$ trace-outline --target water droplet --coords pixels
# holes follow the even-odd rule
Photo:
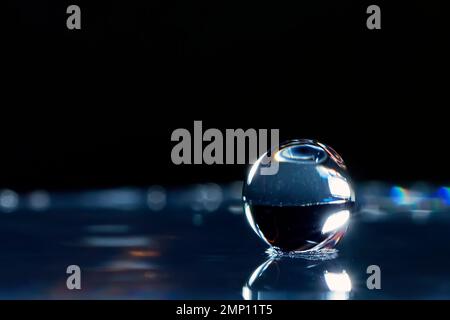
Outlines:
[[[274,151],[272,156],[266,153],[250,169],[250,178],[246,180],[243,193],[245,215],[256,234],[274,248],[287,252],[302,252],[334,247],[345,233],[355,199],[354,191],[344,162],[337,152],[324,144],[311,140],[294,140],[280,146],[279,150]],[[278,165],[278,173],[271,175],[264,174],[261,168],[268,162],[269,158],[273,165]]]

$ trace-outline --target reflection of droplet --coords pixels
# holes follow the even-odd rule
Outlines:
[[[350,276],[337,260],[316,261],[311,261],[303,259],[269,258],[252,272],[242,289],[242,297],[247,300],[302,299],[306,299],[310,300],[314,299],[348,299],[352,288],[352,282]]]
[[[5,189],[0,191],[0,210],[4,211],[5,212],[11,212],[17,209],[17,208],[19,204],[19,198],[18,194],[14,191],[9,189]]]
[[[149,189],[147,195],[147,203],[150,209],[154,211],[159,211],[163,209],[166,205],[167,201],[167,197],[165,189],[160,186],[154,186],[150,188]]]
[[[292,251],[296,252],[334,247],[346,231],[350,215],[350,210],[355,200],[354,190],[344,163],[341,157],[333,150],[323,144],[310,140],[296,140],[281,146],[267,162],[268,154],[263,155],[251,168],[244,187],[243,196],[245,203],[245,213],[250,224],[256,233],[270,245],[283,251]],[[270,162],[272,166],[278,165],[278,172],[273,175],[263,174],[261,168]]]

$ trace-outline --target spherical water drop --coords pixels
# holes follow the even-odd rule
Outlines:
[[[311,140],[294,140],[283,145],[271,155],[267,152],[251,167],[249,174],[244,185],[243,196],[245,213],[249,223],[260,238],[276,249],[286,251],[305,252],[334,247],[345,233],[355,199],[354,191],[344,162],[340,156],[331,148],[321,143]],[[270,174],[261,169],[270,164],[279,168],[275,174]]]

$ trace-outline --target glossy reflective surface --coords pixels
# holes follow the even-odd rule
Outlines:
[[[337,256],[326,261],[297,258],[270,259],[266,252],[267,246],[250,230],[241,205],[239,182],[228,185],[209,184],[176,188],[153,187],[148,189],[93,190],[70,193],[47,193],[17,194],[0,191],[0,232],[0,298],[7,299],[278,299],[450,299],[450,259],[447,254],[450,250],[450,208],[442,186],[393,186],[377,182],[358,186],[359,208],[352,218],[346,236],[342,239]],[[66,267],[73,264],[80,265],[82,272],[82,291],[69,291],[66,287]],[[381,290],[368,290],[366,285],[368,265],[378,265],[381,269]],[[402,189],[403,195],[391,191]]]
[[[355,194],[343,160],[333,149],[319,142],[308,140],[295,140],[282,145],[271,158],[271,165],[278,168],[278,173],[268,175],[263,171],[269,158],[267,154],[261,157],[251,168],[244,187],[243,196],[246,216],[254,231],[268,244],[279,250],[300,252],[334,247],[345,233],[355,199]]]

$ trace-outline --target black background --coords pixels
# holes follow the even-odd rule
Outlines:
[[[223,181],[242,179],[247,169],[243,166],[174,166],[170,160],[172,130],[181,127],[192,130],[194,120],[203,120],[203,128],[279,128],[283,140],[291,138],[314,138],[330,145],[342,155],[356,180],[376,179],[402,183],[423,180],[437,183],[448,182],[448,115],[447,33],[443,1],[276,1],[74,1],[8,1],[1,10],[3,36],[1,126],[0,186],[21,189],[43,188],[62,189],[127,185],[180,184],[198,181]],[[66,29],[66,7],[77,3],[82,9],[82,30]],[[368,30],[366,9],[369,4],[378,4],[382,11],[382,30]]]

